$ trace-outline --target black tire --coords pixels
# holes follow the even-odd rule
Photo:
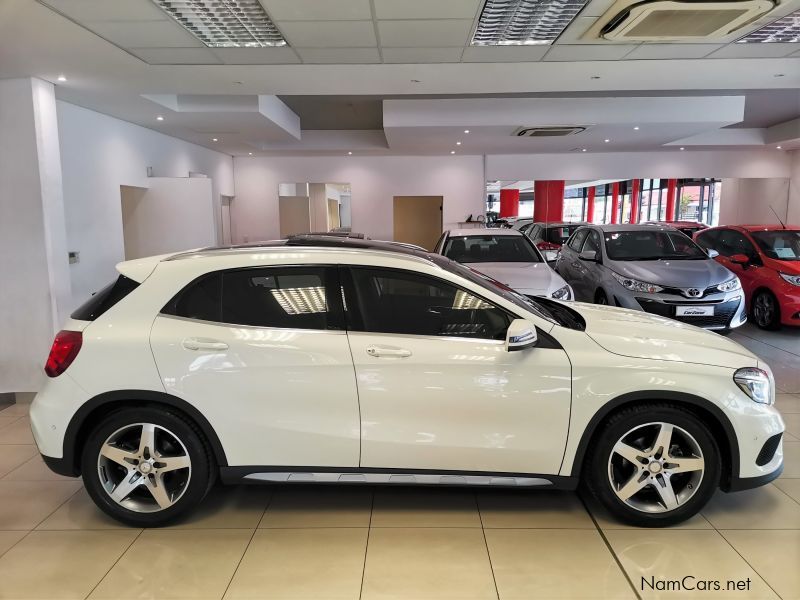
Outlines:
[[[759,290],[754,294],[752,302],[752,317],[758,327],[765,330],[775,330],[780,329],[781,323],[780,306],[776,297],[768,290]]]
[[[83,482],[91,498],[100,509],[113,518],[125,524],[136,527],[156,527],[165,525],[185,516],[200,504],[214,482],[215,464],[209,447],[197,426],[181,415],[164,408],[144,407],[132,407],[113,412],[92,428],[84,445],[81,457],[81,466]],[[182,446],[178,453],[181,457],[188,456],[191,468],[163,474],[159,480],[163,482],[167,478],[177,482],[178,489],[174,492],[174,503],[167,508],[153,508],[153,512],[141,512],[122,505],[113,499],[103,483],[108,484],[108,472],[115,469],[119,472],[125,471],[114,462],[103,459],[105,465],[100,469],[101,449],[109,438],[121,431],[135,433],[137,424],[153,424],[165,433],[158,432],[156,445],[172,442],[175,437]],[[142,505],[148,502],[156,503],[154,496],[141,486],[123,501],[130,503],[134,497],[142,497]],[[134,469],[133,476],[142,479],[160,476],[156,470],[154,475],[143,475]],[[158,463],[158,453],[154,459],[156,469],[167,463]]]
[[[598,289],[595,295],[594,303],[601,305],[609,305],[608,299],[603,289]]]
[[[696,415],[684,407],[667,403],[655,403],[623,409],[611,416],[601,427],[594,439],[584,466],[583,481],[587,489],[611,515],[626,523],[641,527],[665,527],[677,524],[693,516],[701,510],[718,488],[721,474],[721,462],[719,449],[713,435]],[[618,497],[611,480],[613,447],[630,431],[645,431],[653,423],[666,423],[685,430],[698,445],[704,460],[704,467],[699,482],[689,484],[691,473],[681,473],[672,475],[676,487],[683,486],[682,494],[688,494],[687,499],[675,508],[661,512],[649,512],[632,506]],[[647,485],[631,497],[644,504],[653,500],[660,502],[654,483]],[[631,469],[636,470],[631,462]]]

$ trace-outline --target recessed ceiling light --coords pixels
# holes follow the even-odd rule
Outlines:
[[[66,76],[62,74],[57,77],[57,81],[62,82],[66,82],[67,80]]]
[[[737,43],[796,43],[800,42],[800,9],[768,24],[737,41]]]
[[[639,129],[640,131],[640,127],[638,126],[634,126],[633,129],[638,131]]]
[[[153,0],[153,2],[207,46],[220,48],[233,47],[261,47],[284,46],[288,43],[265,11],[259,0]]]
[[[604,143],[608,143],[612,140],[608,139],[604,139]]]
[[[587,152],[587,149],[586,148],[582,148],[581,151],[583,152]]]
[[[455,151],[454,150],[449,153],[451,154],[455,154]]]
[[[776,146],[776,149],[780,150],[783,148],[780,146]]]
[[[249,152],[248,155],[251,156],[254,154],[251,152]]]
[[[469,134],[470,132],[470,130],[469,129],[465,129],[464,132],[465,134]]]
[[[470,44],[480,46],[515,45],[541,45],[552,44],[586,4],[586,0],[486,0]]]
[[[683,147],[678,148],[682,151],[683,151],[686,149]]]
[[[352,151],[348,151],[348,155],[352,155],[353,154]]]
[[[164,121],[164,117],[162,115],[158,115],[156,118],[157,121]]]
[[[212,138],[213,143],[214,142],[217,142],[218,140],[218,138]]]
[[[460,145],[459,146],[463,143],[461,141],[457,141],[456,144],[456,145]]]

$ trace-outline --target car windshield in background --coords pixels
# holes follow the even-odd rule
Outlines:
[[[800,261],[800,231],[794,230],[775,230],[773,231],[761,231],[751,232],[752,237],[755,239],[761,249],[768,257],[779,260],[790,261]]]
[[[605,237],[606,253],[611,260],[626,261],[669,260],[695,260],[708,259],[707,254],[690,239],[685,235],[676,231],[643,231],[628,231],[606,232]]]
[[[571,225],[569,226],[562,226],[548,227],[546,231],[545,240],[554,244],[563,245],[571,235],[580,225]]]
[[[457,236],[448,238],[443,254],[450,259],[462,263],[513,262],[521,263],[542,262],[540,255],[528,239],[521,235],[479,235],[474,236]]]

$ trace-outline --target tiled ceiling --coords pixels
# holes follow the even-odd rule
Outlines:
[[[253,48],[219,48],[207,47],[149,0],[38,0],[60,14],[149,64],[320,64],[532,62],[543,61],[596,61],[720,58],[776,58],[800,55],[800,43],[783,42],[736,44],[737,40],[754,28],[759,28],[796,9],[800,0],[787,0],[769,16],[756,22],[753,27],[721,43],[681,44],[621,44],[582,39],[583,35],[611,4],[611,0],[590,0],[552,45],[482,46],[470,44],[485,0],[259,0],[289,46]]]

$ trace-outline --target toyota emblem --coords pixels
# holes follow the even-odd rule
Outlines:
[[[698,297],[702,294],[701,290],[700,290],[696,288],[691,288],[686,290],[686,292],[687,296],[692,297]]]

